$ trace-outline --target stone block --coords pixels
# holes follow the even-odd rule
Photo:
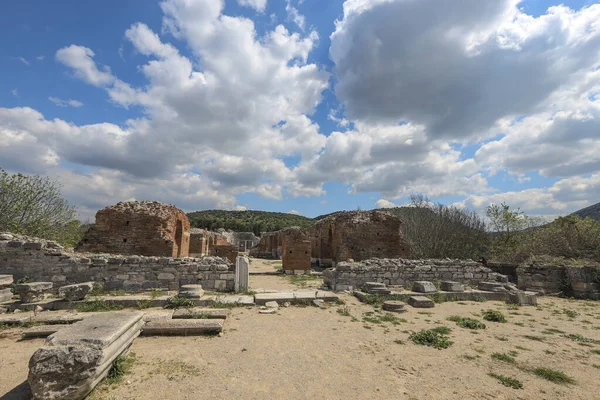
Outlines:
[[[171,280],[175,279],[175,275],[171,273],[167,273],[163,272],[164,273],[159,273],[158,278],[158,280]]]
[[[227,288],[227,281],[225,280],[218,280],[218,279],[214,281],[214,289],[220,291],[225,291]]]
[[[49,336],[63,329],[68,327],[68,325],[62,324],[55,324],[53,325],[40,325],[34,326],[22,332],[22,337],[27,339],[36,338],[44,338]]]
[[[432,300],[426,297],[422,296],[412,296],[408,298],[408,304],[415,308],[433,308],[435,304]]]
[[[0,289],[4,289],[8,287],[10,287],[11,284],[13,284],[13,276],[11,275],[0,275]]]
[[[389,300],[388,301],[384,301],[382,305],[382,309],[386,311],[398,312],[402,312],[406,311],[405,308],[405,303],[401,301]]]
[[[27,242],[23,244],[23,249],[30,250],[40,250],[43,248],[43,244],[40,242]]]
[[[164,335],[187,336],[193,335],[216,334],[220,333],[223,328],[223,319],[173,319],[169,320],[157,320],[149,321],[145,326],[141,334],[145,336],[158,335]]]
[[[72,324],[83,320],[92,316],[94,314],[89,314],[69,313],[49,311],[39,313],[31,318],[31,322],[39,324],[46,324],[50,325],[59,324]]]
[[[437,288],[436,287],[432,282],[426,281],[414,281],[412,287],[412,291],[422,293],[433,293],[437,292]]]
[[[287,301],[289,302],[293,302],[295,298],[294,293],[290,292],[286,292],[282,293],[259,293],[254,296],[254,300],[257,305],[264,305],[266,302],[271,301],[281,302],[282,303]]]
[[[249,260],[247,257],[243,257],[239,256],[236,260],[236,267],[235,272],[234,287],[236,291],[240,291],[247,290],[249,286]]]
[[[505,292],[506,290],[504,287],[503,283],[497,282],[479,282],[478,284],[478,288],[479,290],[496,292]]]
[[[67,301],[79,301],[84,299],[89,292],[93,290],[94,286],[94,282],[86,282],[82,283],[64,286],[59,288],[59,296],[64,298]]]
[[[79,400],[85,398],[93,389],[108,373],[114,359],[125,351],[139,334],[143,324],[143,312],[111,312],[97,314],[82,321],[62,329],[48,337],[44,345],[34,353],[29,362],[29,372],[28,381],[34,399],[42,400]]]
[[[0,289],[0,303],[9,301],[12,299],[13,295],[13,294],[10,288],[5,288],[7,289]]]
[[[40,301],[46,298],[46,297],[49,292],[53,287],[53,282],[32,282],[30,283],[17,284],[15,287],[15,292],[20,298],[22,303],[30,303]]]
[[[192,299],[197,299],[201,298],[204,294],[204,289],[203,291],[202,285],[196,284],[190,284],[186,285],[182,285],[179,290],[179,296]]]
[[[440,286],[442,291],[453,292],[464,292],[464,287],[462,283],[451,281],[441,281]]]
[[[230,311],[226,309],[202,308],[190,308],[188,309],[178,309],[173,312],[172,317],[174,319],[226,319]]]
[[[537,300],[536,293],[527,291],[520,291],[508,293],[506,300],[506,304],[516,304],[520,306],[537,306]]]

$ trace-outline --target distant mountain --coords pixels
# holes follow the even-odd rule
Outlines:
[[[288,227],[294,226],[307,227],[313,225],[313,220],[303,216],[286,213],[282,213],[250,210],[242,211],[208,210],[203,211],[198,211],[186,214],[190,221],[191,227],[212,230],[216,230],[221,228],[241,232],[253,232],[258,235],[262,232],[276,231]]]
[[[596,221],[600,222],[600,203],[598,203],[591,206],[584,208],[573,213],[570,215],[575,215],[580,217],[583,218],[589,217],[595,220]]]

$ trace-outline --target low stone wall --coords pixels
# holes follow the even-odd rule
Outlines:
[[[183,284],[201,284],[206,290],[229,291],[234,290],[235,265],[227,260],[219,257],[185,258],[130,256],[84,253],[77,253],[65,250],[54,242],[3,233],[0,237],[0,274],[14,275],[15,281],[26,277],[31,281],[46,281],[53,282],[55,290],[63,286],[76,283],[91,281],[103,284],[107,290],[124,289],[130,291],[140,291],[152,288],[161,288],[176,290]]]
[[[487,262],[485,265],[493,271],[502,275],[506,275],[511,283],[517,283],[518,281],[517,269],[519,266],[519,264],[508,263],[498,262]]]
[[[553,294],[562,293],[568,296],[581,299],[591,299],[600,300],[600,265],[592,263],[586,264],[570,264],[567,262],[556,261],[551,263],[545,262],[532,262],[523,264],[517,268],[518,280],[518,289],[534,291],[543,294]]]
[[[404,285],[420,280],[433,281],[450,280],[468,284],[476,284],[481,281],[495,280],[495,273],[490,269],[485,267],[480,263],[470,260],[421,260],[399,259],[371,259],[360,262],[340,262],[333,268],[325,270],[323,274],[325,284],[334,290],[359,289],[366,282],[382,282],[388,285]]]

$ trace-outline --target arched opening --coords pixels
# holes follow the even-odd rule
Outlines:
[[[174,245],[176,249],[175,249],[174,253],[176,257],[180,257],[181,256],[181,252],[183,235],[183,227],[182,222],[181,220],[177,220],[176,225],[175,237],[175,241]]]

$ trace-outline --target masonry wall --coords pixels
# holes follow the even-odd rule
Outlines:
[[[311,243],[307,231],[299,228],[288,228],[279,232],[282,238],[282,268],[287,271],[294,270],[311,270]]]
[[[192,257],[199,257],[204,256],[208,254],[207,247],[207,238],[206,231],[199,229],[191,229],[190,236],[189,255]]]
[[[555,294],[562,293],[568,296],[581,299],[591,299],[600,300],[600,265],[592,263],[586,264],[571,264],[567,262],[562,263],[557,261],[552,263],[548,262],[535,262],[525,263],[517,268],[518,282],[518,289],[534,291],[543,294]]]
[[[37,239],[16,237],[6,240],[0,240],[0,274],[12,274],[16,280],[27,277],[32,281],[46,281],[53,282],[55,288],[75,283],[91,281],[102,283],[106,289],[124,289],[130,291],[138,291],[154,288],[177,290],[181,284],[201,284],[206,290],[229,291],[234,290],[235,264],[219,257],[193,258],[185,258],[130,256],[68,252],[55,243]]]
[[[280,231],[276,232],[266,232],[262,234],[258,243],[249,252],[250,256],[254,257],[263,258],[279,258],[278,249],[278,238]]]
[[[395,259],[371,259],[360,262],[340,262],[333,268],[325,270],[323,274],[325,284],[333,290],[357,289],[362,287],[365,282],[382,282],[388,285],[405,285],[420,280],[433,281],[450,280],[468,284],[475,284],[481,281],[494,280],[494,272],[490,269],[477,262],[470,260],[414,260],[397,258]]]

